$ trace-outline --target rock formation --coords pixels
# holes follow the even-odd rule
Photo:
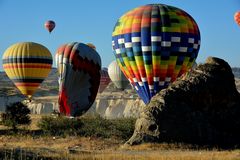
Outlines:
[[[33,102],[28,103],[30,102],[25,102],[26,106],[27,105],[31,112],[31,114],[48,114],[53,112],[54,111],[58,111],[59,109],[58,110],[58,106],[57,102],[39,102],[31,101]]]
[[[209,57],[204,64],[199,65],[197,68],[190,73],[186,74],[173,83],[166,89],[163,90],[153,97],[151,101],[137,120],[135,126],[135,130],[133,135],[126,144],[138,144],[144,142],[180,142],[194,144],[214,145],[231,146],[240,144],[240,95],[236,88],[234,76],[230,67],[227,62],[219,58]]]
[[[139,99],[131,99],[115,98],[117,99],[109,98],[98,98],[100,99],[96,99],[93,105],[88,111],[86,114],[88,114],[92,115],[97,114],[103,117],[108,119],[121,118],[126,117],[124,118],[131,117],[137,118],[141,115],[140,114],[145,106],[145,104]]]

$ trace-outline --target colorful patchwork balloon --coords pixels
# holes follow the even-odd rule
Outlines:
[[[173,81],[191,68],[197,57],[200,46],[200,33],[197,25],[193,18],[183,10],[171,6],[160,4],[151,4],[139,7],[132,10],[123,15],[117,22],[112,33],[112,43],[113,51],[116,57],[118,64],[125,75],[135,88],[138,94],[147,105],[152,97],[162,89],[167,87]]]
[[[82,43],[74,42],[72,43],[64,44],[58,48],[55,58],[56,58],[56,64],[58,69],[59,77],[59,104],[60,112],[68,116],[76,117],[81,115],[89,109],[93,103],[96,97],[98,90],[100,82],[101,59],[98,53],[93,49],[87,45]]]
[[[32,42],[21,42],[23,43],[18,43],[11,46],[6,50],[3,56],[3,67],[6,73],[10,79],[11,79],[22,94],[31,98],[32,96],[39,86],[48,75],[51,70],[52,66],[52,56],[50,52],[47,48],[40,44]]]

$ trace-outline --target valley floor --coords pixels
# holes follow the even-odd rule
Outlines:
[[[75,137],[57,138],[55,139],[51,137],[39,138],[33,139],[29,137],[16,137],[0,136],[0,151],[4,157],[4,155],[9,158],[18,151],[18,157],[21,157],[21,159],[28,157],[37,157],[41,156],[47,159],[97,159],[101,160],[114,159],[149,159],[172,160],[236,160],[240,159],[240,150],[222,150],[220,151],[216,149],[211,150],[201,149],[194,150],[194,149],[179,148],[175,148],[170,145],[166,144],[144,144],[136,146],[128,147],[130,146],[123,147],[123,142],[116,141],[111,139],[92,139],[83,137],[79,138]]]
[[[133,146],[128,146],[124,145],[124,141],[119,139],[109,138],[90,137],[68,136],[62,136],[58,137],[42,135],[37,132],[38,129],[36,124],[40,116],[38,115],[32,115],[32,119],[33,123],[31,124],[30,129],[34,134],[18,135],[20,134],[7,135],[6,132],[7,128],[0,126],[0,159],[16,159],[16,154],[19,159],[36,159],[40,157],[43,159],[85,159],[106,160],[119,159],[126,160],[124,159],[140,160],[144,159],[171,160],[236,160],[240,159],[240,150],[237,149],[233,150],[205,149],[193,149],[187,145],[179,144],[155,144],[151,143]]]

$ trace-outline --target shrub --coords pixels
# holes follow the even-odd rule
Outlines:
[[[43,130],[44,133],[52,135],[59,135],[57,136],[66,135],[72,135],[76,134],[78,129],[82,126],[82,122],[78,119],[72,118],[72,119],[65,117],[61,116],[57,117],[43,116],[37,125],[38,125],[39,128]]]
[[[44,133],[61,136],[72,135],[76,135],[88,137],[95,137],[110,138],[112,137],[126,140],[127,139],[131,136],[134,130],[135,119],[131,118],[126,118],[110,120],[103,118],[99,116],[83,116],[79,118],[75,118],[71,119],[66,117],[61,116],[56,118],[48,116],[44,116],[40,121],[37,126],[44,131]]]
[[[112,120],[113,126],[115,126],[115,133],[114,135],[121,138],[125,140],[129,139],[132,136],[133,132],[134,132],[136,119],[134,118],[118,118],[120,119],[116,119]]]
[[[106,119],[102,117],[98,116],[91,116],[93,117],[87,116],[89,117],[82,117],[81,119],[83,123],[83,125],[79,133],[80,135],[85,136],[92,136],[97,137],[110,138],[112,137],[126,140],[127,139],[133,134],[134,129],[135,119],[131,118],[126,118],[110,119]]]
[[[4,125],[12,128],[14,132],[17,132],[17,126],[22,125],[29,125],[31,122],[30,115],[29,117],[30,111],[27,107],[27,106],[20,102],[16,102],[6,106],[6,112],[1,114],[2,120],[1,124],[2,123]]]
[[[112,127],[113,127],[111,122],[108,120],[98,115],[94,116],[91,116],[81,117],[82,123],[83,121],[83,125],[80,131],[79,130],[79,135],[84,136],[101,137],[106,138],[110,138],[111,136]]]

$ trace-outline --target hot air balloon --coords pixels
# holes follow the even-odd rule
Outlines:
[[[50,34],[52,32],[55,27],[56,26],[54,21],[50,20],[49,19],[46,23],[45,21],[45,27],[49,32]]]
[[[96,46],[91,43],[87,43],[88,46],[96,50]]]
[[[114,84],[118,89],[122,90],[126,89],[126,88],[129,84],[129,82],[119,67],[116,61],[113,61],[113,63],[112,61],[108,67],[108,73],[110,78]]]
[[[6,50],[3,56],[3,67],[6,73],[23,95],[27,96],[30,100],[32,96],[42,82],[48,75],[51,70],[52,66],[52,57],[50,52],[47,48],[40,44],[32,42],[21,42],[23,43],[18,43],[11,46]]]
[[[123,15],[117,22],[112,33],[112,43],[113,51],[116,57],[119,66],[130,82],[135,88],[138,94],[145,103],[148,104],[151,98],[162,89],[167,87],[169,83],[175,81],[177,77],[189,70],[197,57],[200,46],[200,33],[197,25],[193,18],[183,10],[171,6],[160,4],[151,4],[139,7],[132,10]]]
[[[104,91],[104,90],[108,85],[111,81],[111,80],[108,74],[108,69],[107,68],[103,68],[101,71],[100,85],[99,88],[98,92],[101,93]]]
[[[58,48],[57,52],[55,57],[59,75],[59,106],[60,112],[68,116],[72,117],[76,117],[81,115],[89,109],[93,103],[96,97],[98,90],[100,82],[101,59],[98,53],[93,49],[87,45],[82,43],[75,42],[71,43],[65,44]]]
[[[108,70],[107,68],[103,68],[101,71],[101,75],[99,88],[98,92],[101,93],[103,92],[106,87],[107,87],[111,80],[110,79],[108,74]],[[96,50],[96,46],[95,45],[91,43],[87,43],[87,45],[95,50]]]
[[[234,19],[236,23],[240,26],[240,11],[237,11],[234,16]]]

